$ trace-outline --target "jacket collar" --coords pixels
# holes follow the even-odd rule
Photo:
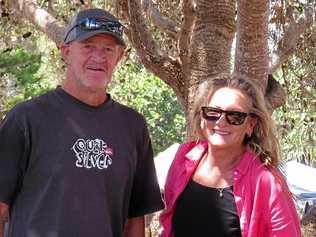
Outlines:
[[[206,141],[194,141],[191,143],[195,143],[191,149],[184,155],[185,159],[184,161],[185,169],[187,173],[192,174],[196,168],[199,163],[201,159],[207,151],[208,147],[208,145]]]
[[[207,141],[203,140],[204,141],[197,141],[195,146],[186,153],[185,156],[188,159],[194,162],[199,161],[207,151],[208,147],[208,145]]]

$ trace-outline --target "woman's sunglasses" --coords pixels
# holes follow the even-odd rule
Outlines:
[[[71,31],[77,27],[85,31],[98,30],[105,30],[109,32],[111,32],[120,36],[121,38],[123,34],[123,25],[116,21],[105,20],[92,18],[86,18],[71,28],[66,35],[64,40],[65,42],[67,38]]]
[[[228,111],[222,110],[218,108],[210,107],[201,107],[202,111],[203,118],[207,120],[208,121],[215,122],[219,120],[221,118],[222,114],[225,114],[225,118],[227,122],[231,125],[237,125],[235,126],[241,125],[243,124],[247,116],[251,114],[243,112],[235,111]]]

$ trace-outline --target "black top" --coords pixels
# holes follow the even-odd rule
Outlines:
[[[236,207],[232,190],[232,187],[228,187],[224,189],[221,197],[219,189],[204,186],[195,182],[191,179],[183,192],[178,199],[172,223],[175,237],[198,237],[196,236],[205,237],[241,237],[240,225]]]
[[[114,101],[110,98],[103,104],[97,107],[90,106],[78,100],[65,92],[61,88],[57,89],[32,100],[18,105],[10,111],[0,125],[0,201],[10,204],[10,232],[12,237],[32,237],[36,236],[45,237],[121,237],[126,218],[140,216],[162,208],[159,189],[155,173],[151,144],[146,125],[142,116],[133,110]]]

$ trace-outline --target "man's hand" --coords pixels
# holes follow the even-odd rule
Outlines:
[[[4,237],[4,224],[8,221],[9,217],[9,206],[7,204],[0,202],[0,237]]]
[[[145,225],[144,216],[140,217],[137,217],[128,219],[125,225],[124,232],[124,237],[145,237]],[[2,237],[1,235],[0,237]]]

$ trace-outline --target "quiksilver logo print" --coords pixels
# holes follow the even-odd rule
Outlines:
[[[86,140],[82,139],[78,139],[74,144],[72,148],[72,149],[75,153],[77,159],[76,160],[75,165],[78,167],[91,169],[89,168],[105,169],[109,167],[112,163],[112,159],[113,151],[102,139]]]

